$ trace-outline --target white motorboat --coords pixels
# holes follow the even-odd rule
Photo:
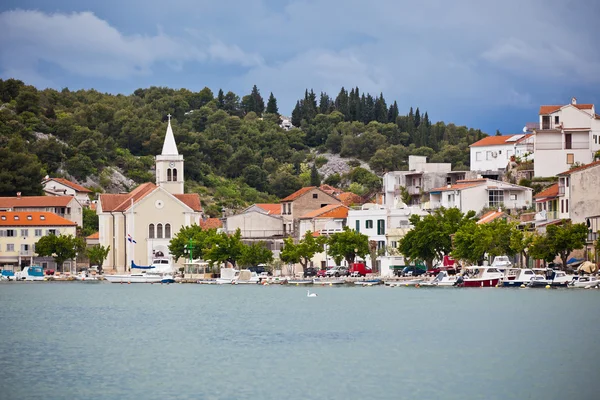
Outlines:
[[[14,273],[14,280],[19,281],[45,281],[43,268],[40,266],[29,266],[24,268],[20,271]]]
[[[570,284],[568,285],[577,288],[588,288],[600,286],[600,278],[596,276],[588,275],[584,276],[582,276],[572,280]]]
[[[403,287],[420,286],[427,281],[424,279],[411,279],[413,280],[405,281],[391,281],[385,282],[385,286],[386,285],[390,287]]]
[[[341,279],[330,279],[326,278],[324,279],[313,279],[312,281],[314,285],[328,286],[341,285],[345,284],[346,282],[345,280]]]
[[[231,283],[234,284],[257,284],[261,281],[257,273],[244,268],[243,270],[237,271],[234,278]]]
[[[80,273],[74,276],[75,280],[85,282],[100,282],[99,276],[90,274],[88,271],[81,271]]]
[[[496,256],[493,261],[491,265],[491,267],[497,268],[499,270],[503,271],[513,266],[508,256]]]
[[[221,268],[220,273],[220,277],[216,279],[216,284],[231,284],[236,277],[236,272],[239,273],[239,270],[237,270],[233,268]]]
[[[142,271],[138,273],[116,275],[105,275],[104,278],[111,283],[174,283],[173,268],[169,260],[164,258],[162,259],[155,259],[150,266],[138,266],[132,260],[131,267],[133,269],[138,269]]]
[[[567,275],[564,271],[560,271],[551,269],[547,269],[545,275],[546,276],[537,275],[532,278],[527,286],[530,287],[544,287],[548,286],[553,287],[566,287],[573,281],[573,277],[571,275]]]
[[[450,275],[445,271],[440,271],[434,279],[430,281],[422,282],[421,285],[424,286],[437,286],[441,287],[448,286],[455,286],[457,282],[457,275]]]
[[[511,268],[506,271],[504,276],[500,284],[504,287],[521,287],[522,285],[526,285],[536,276],[535,272],[531,269],[521,268]]]

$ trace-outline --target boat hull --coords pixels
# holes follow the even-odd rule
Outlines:
[[[503,281],[502,284],[503,287],[521,287],[522,285],[526,285],[530,282],[528,281],[519,281],[514,280],[510,281]]]
[[[161,283],[163,277],[159,275],[135,274],[129,275],[106,275],[105,278],[108,282],[115,283]]]
[[[554,287],[568,287],[569,282],[558,282],[540,281],[536,281],[532,280],[528,285],[529,287],[536,288],[543,288],[547,286]]]
[[[488,278],[486,279],[465,279],[460,286],[465,287],[495,287],[499,282],[500,278]]]

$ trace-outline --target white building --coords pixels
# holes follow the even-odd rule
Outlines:
[[[595,108],[593,104],[578,104],[574,97],[569,105],[546,105],[540,107],[539,116],[539,123],[528,124],[535,134],[535,142],[534,146],[535,158],[534,172],[535,176],[544,177],[554,176],[569,169],[573,164],[588,164],[593,161],[595,153],[600,150],[600,115],[595,113]]]
[[[529,208],[532,204],[532,189],[527,187],[511,184],[505,182],[485,178],[479,179],[459,181],[454,185],[449,185],[433,189],[430,193],[430,204],[432,209],[436,209],[441,207],[450,208],[457,207],[461,212],[465,213],[471,210],[478,212],[485,208],[520,209]]]
[[[80,185],[63,178],[49,178],[47,175],[42,184],[44,192],[49,196],[71,196],[76,198],[82,206],[86,206],[90,204],[90,199],[89,197],[92,193],[92,191]]]
[[[493,174],[497,174],[499,170],[504,171],[510,161],[512,156],[518,157],[524,160],[533,160],[533,146],[534,136],[530,134],[518,134],[516,135],[488,136],[470,145],[470,167],[471,171],[478,171],[486,175],[485,172],[489,172]]]
[[[0,210],[9,211],[25,211],[50,212],[67,219],[75,223],[81,227],[83,223],[83,215],[82,206],[76,197],[67,195],[65,196],[23,196],[19,195],[15,197],[0,197]]]

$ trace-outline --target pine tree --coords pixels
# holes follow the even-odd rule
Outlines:
[[[313,186],[320,186],[321,182],[319,174],[315,164],[313,164],[311,170],[310,181],[310,185]]]
[[[271,114],[275,114],[279,115],[278,110],[277,101],[272,92],[271,92],[267,103],[266,112]]]
[[[335,100],[335,105],[337,110],[343,114],[346,120],[349,120],[349,101],[348,92],[344,89],[346,88],[342,87],[339,94],[338,95]]]
[[[265,106],[264,101],[256,85],[254,85],[251,92],[250,96],[252,97],[252,101],[253,109],[248,111],[253,111],[259,116],[261,116],[265,109]]]
[[[501,136],[501,133],[497,128],[495,136]]]
[[[414,124],[417,129],[421,123],[421,120],[419,108],[417,107],[414,118]]]
[[[222,89],[219,89],[218,95],[217,98],[217,107],[220,109],[224,109],[225,103],[225,97]]]
[[[296,105],[293,110],[292,112],[291,119],[291,123],[296,127],[300,127],[302,118],[302,108],[301,101],[297,101]]]
[[[398,106],[396,101],[395,100],[392,106],[390,106],[388,113],[388,122],[391,123],[396,123],[397,118],[399,114]]]

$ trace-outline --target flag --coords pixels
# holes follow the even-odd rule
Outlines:
[[[131,236],[129,233],[127,236],[127,240],[130,242],[135,243],[133,244],[137,243]]]

